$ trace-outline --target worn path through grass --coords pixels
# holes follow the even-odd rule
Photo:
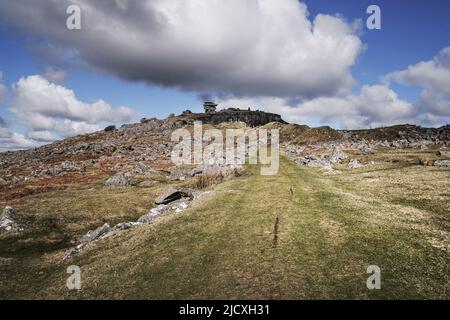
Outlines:
[[[341,186],[333,177],[325,176],[314,170],[299,167],[290,160],[282,158],[278,176],[260,176],[258,167],[249,168],[252,174],[227,181],[215,187],[213,192],[180,215],[155,224],[139,227],[116,238],[102,241],[69,262],[63,262],[47,257],[52,262],[54,273],[35,285],[40,287],[39,294],[31,288],[25,297],[83,298],[135,298],[158,299],[162,298],[243,299],[255,299],[424,298],[449,298],[448,271],[449,253],[432,247],[425,239],[420,230],[386,220],[383,214],[390,211],[394,216],[399,207],[369,195],[362,196]],[[70,263],[81,266],[83,288],[79,293],[65,289],[66,268]],[[382,289],[371,291],[366,288],[367,267],[374,264],[382,268]],[[373,217],[377,207],[382,208],[379,218]],[[277,214],[279,218],[277,229],[275,223]],[[278,233],[274,242],[275,228]]]

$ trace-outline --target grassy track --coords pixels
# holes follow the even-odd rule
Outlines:
[[[314,170],[299,167],[286,158],[282,158],[279,174],[275,176],[261,176],[257,167],[249,168],[252,174],[225,182],[215,187],[213,192],[180,215],[173,215],[156,224],[139,227],[114,238],[102,241],[69,262],[60,262],[60,256],[50,252],[28,261],[28,266],[12,261],[9,271],[15,266],[23,282],[12,288],[11,281],[0,289],[0,295],[4,297],[52,298],[189,298],[323,299],[430,298],[450,298],[449,285],[449,252],[431,245],[428,237],[430,233],[442,233],[448,236],[449,216],[445,203],[434,212],[425,208],[417,208],[396,194],[381,196],[371,190],[357,187],[361,176],[356,174],[353,178],[344,172],[343,176],[326,176]],[[65,287],[65,268],[72,263],[81,266],[83,289],[79,292],[68,291]],[[382,289],[370,291],[366,287],[366,270],[369,265],[378,265],[382,271]],[[277,241],[273,241],[277,214],[279,218]],[[6,282],[5,272],[0,278]]]

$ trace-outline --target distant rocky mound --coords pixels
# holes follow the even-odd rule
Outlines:
[[[230,108],[218,111],[216,111],[217,104],[210,102],[205,102],[204,105],[205,113],[193,113],[188,110],[178,117],[186,122],[197,121],[201,121],[204,123],[209,123],[215,125],[226,122],[243,122],[252,127],[262,126],[271,122],[277,122],[286,124],[286,122],[282,119],[280,115],[257,110],[255,111],[249,108],[245,110],[237,108]]]
[[[348,140],[353,140],[357,141],[363,139],[371,141],[386,141],[390,142],[398,140],[416,141],[420,140],[424,140],[438,142],[443,142],[450,141],[450,125],[443,126],[439,128],[425,128],[420,126],[407,124],[403,125],[398,125],[373,129],[353,130],[342,130]]]

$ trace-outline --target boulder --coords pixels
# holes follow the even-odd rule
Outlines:
[[[92,230],[90,231],[80,238],[79,242],[82,243],[88,243],[98,239],[112,230],[109,224],[105,223],[104,225],[94,230]]]
[[[63,259],[65,260],[79,253],[86,247],[87,243],[82,243],[84,244],[80,244],[66,252]]]
[[[330,161],[332,164],[336,164],[341,162],[341,161],[346,159],[348,156],[343,152],[339,146],[334,146],[331,153],[330,157]]]
[[[170,189],[170,190],[161,195],[155,200],[155,204],[159,205],[162,204],[167,204],[182,198],[189,198],[191,201],[194,197],[194,194],[192,190],[188,189],[184,189],[178,190],[174,189]]]
[[[140,217],[138,220],[138,223],[150,223],[156,220],[161,213],[168,210],[168,206],[164,205],[159,205],[158,207],[151,209],[149,213]]]
[[[450,160],[437,160],[434,162],[434,166],[445,167],[450,167]]]
[[[4,208],[3,212],[0,217],[0,232],[18,232],[23,230],[22,226],[15,222],[16,215],[16,211],[11,207],[8,206]]]
[[[167,211],[174,211],[177,213],[179,213],[183,211],[188,208],[188,200],[181,198],[181,199],[174,201],[169,204],[161,204],[156,207],[151,209],[148,214],[147,214],[143,216],[138,219],[138,223],[149,223],[153,222],[158,219],[159,216],[163,213]]]
[[[363,167],[363,165],[356,159],[351,160],[348,164],[348,168],[353,169],[355,169]]]
[[[439,156],[450,157],[450,151],[442,150],[440,150],[435,153]]]
[[[144,163],[140,162],[134,166],[133,172],[139,174],[155,173],[153,172],[157,171],[145,165]]]
[[[111,177],[106,181],[105,185],[109,187],[124,187],[131,186],[132,182],[132,177],[131,173],[127,172],[128,173],[119,173]]]
[[[323,157],[318,157],[314,155],[308,155],[306,156],[297,158],[295,161],[297,164],[304,165],[311,167],[319,167],[325,169],[326,171],[330,171],[333,170],[331,162]]]
[[[4,186],[8,184],[8,182],[4,179],[0,177],[0,186]]]
[[[73,171],[81,171],[81,168],[77,166],[74,162],[70,161],[63,161],[61,165],[61,170],[64,171],[68,172]]]

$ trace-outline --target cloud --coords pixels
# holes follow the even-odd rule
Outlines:
[[[431,60],[427,61],[422,61],[414,65],[409,66],[406,70],[397,71],[388,74],[383,78],[388,82],[393,81],[401,84],[418,86],[423,88],[420,97],[418,105],[422,113],[421,118],[424,123],[431,124],[443,122],[444,118],[450,116],[450,46],[441,50],[438,55]]]
[[[7,23],[44,37],[52,43],[48,47],[65,46],[71,53],[75,51],[82,62],[129,80],[142,81],[169,87],[176,87],[204,94],[239,96],[261,96],[311,98],[347,93],[354,82],[350,70],[364,46],[358,35],[358,23],[347,23],[342,17],[319,14],[313,19],[309,19],[306,5],[296,0],[211,0],[207,1],[187,0],[138,0],[120,1],[98,0],[94,1],[78,0],[82,10],[82,30],[72,31],[66,29],[66,8],[73,1],[65,0],[53,0],[41,1],[37,7],[32,0],[18,1],[0,1],[0,17]]]
[[[24,149],[36,146],[36,142],[32,140],[27,138],[22,134],[16,133],[7,128],[0,127],[0,151],[23,149]]]
[[[404,84],[420,86],[430,91],[435,92],[441,95],[450,96],[450,46],[441,50],[439,54],[431,60],[427,61],[423,61],[409,67],[405,70],[398,71],[387,74],[384,78],[388,81],[395,81]]]
[[[67,71],[63,69],[61,69],[49,67],[50,68],[47,68],[43,76],[43,77],[51,82],[59,83],[63,83],[65,80],[67,73]]]
[[[293,103],[286,99],[278,98],[274,97],[270,98],[252,99],[237,99],[221,100],[222,107],[244,107],[261,108],[267,111],[279,113],[287,121],[295,123],[311,123],[318,120],[323,124],[333,124],[337,127],[344,129],[355,129],[381,126],[412,122],[417,115],[417,111],[415,107],[409,103],[400,99],[395,92],[385,85],[375,85],[371,86],[363,86],[358,95],[349,95],[342,97],[321,97],[296,103]]]
[[[21,78],[14,86],[14,90],[15,96],[12,102],[10,110],[18,121],[27,128],[26,137],[40,141],[51,141],[58,137],[64,138],[75,135],[99,130],[104,123],[111,124],[109,123],[119,124],[128,121],[135,114],[132,110],[126,107],[112,108],[109,104],[102,100],[96,102],[91,104],[81,102],[76,97],[73,91],[62,86],[50,82],[39,75],[35,75]]]

